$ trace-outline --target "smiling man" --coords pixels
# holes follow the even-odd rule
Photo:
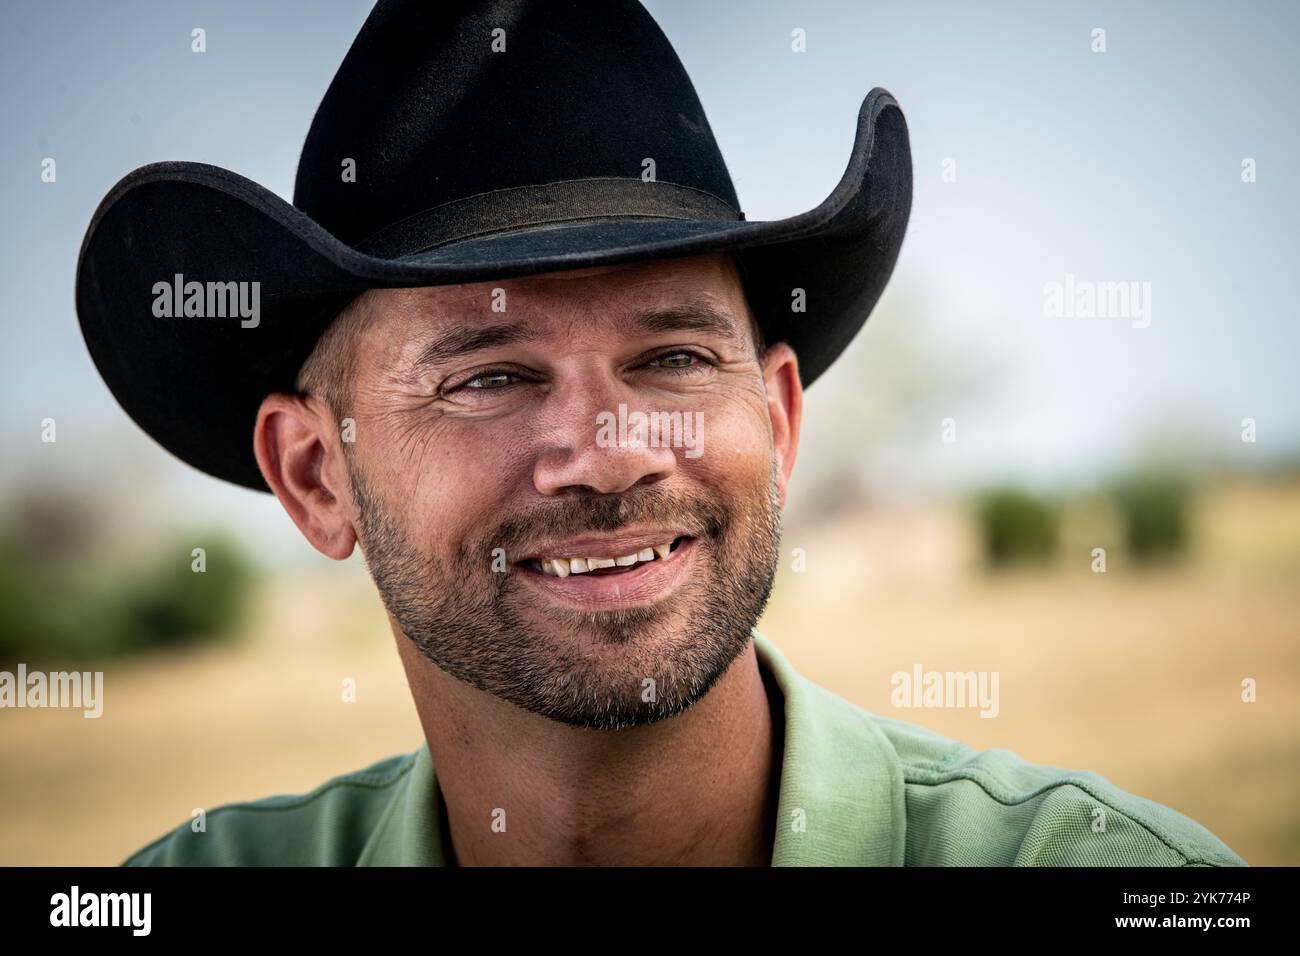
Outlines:
[[[1004,749],[981,752],[902,722],[877,717],[803,678],[756,628],[778,564],[780,519],[798,447],[803,394],[865,323],[893,270],[911,206],[911,162],[903,114],[883,89],[866,95],[842,181],[816,209],[777,222],[747,222],[691,83],[657,25],[633,2],[378,3],[326,94],[305,143],[292,205],[233,172],[189,162],[149,165],[125,177],[99,206],[83,244],[76,302],[90,354],[123,408],[164,446],[206,473],[275,495],[311,546],[338,560],[360,548],[386,609],[426,739],[419,749],[327,781],[310,793],[215,808],[200,833],[185,823],[130,857],[129,865],[849,864],[860,865],[1242,864],[1242,860],[1196,822],[1088,774],[1029,764]],[[183,276],[197,283],[250,283],[260,316],[151,311],[151,289]],[[608,428],[623,414],[643,421],[699,423],[690,446],[675,429]]]
[[[368,292],[338,320],[302,373],[304,390],[332,395],[337,370],[351,368],[340,400],[274,394],[261,406],[256,443],[264,475],[306,537],[326,555],[344,559],[358,541],[389,613],[445,799],[457,860],[466,863],[767,863],[772,859],[778,756],[773,754],[771,706],[749,636],[771,588],[777,557],[779,516],[797,437],[800,391],[794,355],[786,344],[763,353],[730,258],[715,256],[564,272],[502,283]],[[702,414],[713,441],[709,453],[692,462],[678,449],[633,442],[610,448],[598,444],[598,417],[622,403],[633,409]],[[339,441],[338,420],[355,418],[356,446]],[[500,831],[488,824],[502,807]]]

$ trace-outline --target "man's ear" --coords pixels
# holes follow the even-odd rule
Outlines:
[[[799,376],[797,358],[793,350],[787,343],[779,342],[768,348],[763,358],[763,373],[773,438],[774,452],[776,459],[776,475],[781,502],[784,507],[789,478],[792,472],[797,452],[802,414],[803,391]]]
[[[352,552],[357,539],[351,519],[351,505],[346,465],[332,415],[319,399],[279,393],[266,396],[259,409],[254,434],[254,450],[262,475],[300,531],[319,552],[337,560],[346,559]]]

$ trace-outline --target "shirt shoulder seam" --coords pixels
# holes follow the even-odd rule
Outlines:
[[[1195,858],[1185,852],[1167,835],[1159,831],[1149,822],[1138,817],[1096,793],[1087,780],[1076,777],[1068,777],[1050,782],[1013,800],[1004,799],[992,790],[984,778],[983,771],[972,769],[946,772],[952,775],[943,780],[927,780],[911,777],[905,769],[904,784],[934,787],[965,780],[974,783],[991,799],[1003,806],[1018,806],[1046,793],[1067,786],[1074,786],[1115,813],[1139,826],[1168,849],[1184,860],[1183,867],[1197,861],[1208,865],[1216,865]],[[963,744],[953,749],[953,753],[960,753],[965,749]],[[945,756],[945,763],[950,755]]]

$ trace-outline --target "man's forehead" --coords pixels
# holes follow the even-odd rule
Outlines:
[[[748,315],[736,268],[725,254],[718,254],[549,273],[540,275],[444,286],[371,290],[367,295],[371,320],[366,324],[372,334],[400,336],[405,341],[424,341],[445,331],[490,325],[499,330],[516,323],[527,323],[533,337],[551,331],[560,333],[579,322],[635,333],[691,329],[721,333],[746,334]]]
[[[422,312],[435,311],[452,313],[462,309],[473,314],[504,298],[506,305],[496,307],[509,309],[510,302],[539,304],[552,300],[563,300],[566,304],[581,306],[584,300],[596,302],[629,294],[675,296],[691,293],[707,296],[726,296],[738,287],[738,276],[729,256],[718,254],[602,266],[470,283],[413,288],[372,290],[375,295],[411,310]]]

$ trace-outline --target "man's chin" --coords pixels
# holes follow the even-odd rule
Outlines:
[[[550,695],[545,708],[516,701],[531,710],[572,725],[602,730],[653,724],[681,714],[706,695],[745,648],[747,638],[684,627],[680,621],[611,623],[608,616],[619,612],[600,612],[601,623],[593,622],[565,634],[549,633],[551,659],[565,662],[565,675],[558,685],[565,690]]]
[[[746,647],[751,607],[735,604],[746,588],[712,588],[697,580],[688,589],[663,602],[649,605],[584,611],[548,600],[534,590],[512,587],[500,594],[492,610],[480,604],[474,612],[439,615],[437,619],[408,620],[402,630],[431,661],[453,676],[529,712],[576,727],[613,729],[651,724],[680,714],[702,698]]]

